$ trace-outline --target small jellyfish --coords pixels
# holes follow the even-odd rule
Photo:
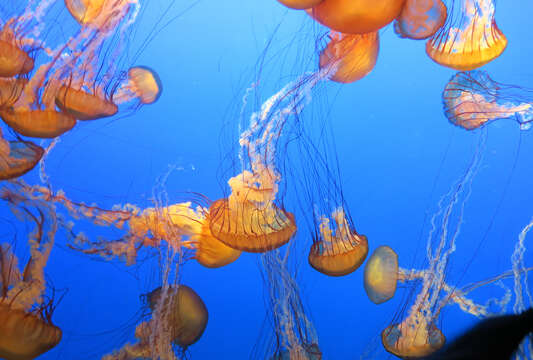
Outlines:
[[[13,77],[17,75],[21,75],[26,74],[33,70],[34,66],[34,61],[26,52],[22,50],[16,45],[0,39],[0,77]]]
[[[398,257],[394,250],[387,246],[379,246],[372,254],[365,265],[364,272],[364,288],[368,297],[373,303],[378,304],[384,303],[393,297],[396,290],[398,278]]]
[[[379,50],[379,37],[378,32],[374,32],[366,34],[344,34],[332,31],[329,36],[330,40],[325,49],[320,53],[319,64],[320,68],[332,67],[336,68],[330,78],[331,80],[342,83],[349,83],[357,81],[367,75],[374,67],[376,63]]]
[[[289,8],[296,9],[307,9],[317,5],[324,0],[278,0],[279,2]]]
[[[228,182],[232,191],[228,198],[215,201],[209,209],[209,224],[211,232],[218,240],[235,249],[250,252],[265,252],[279,247],[287,243],[296,231],[294,215],[279,208],[274,203],[274,197],[277,191],[277,176],[264,167],[253,173],[246,171],[232,178]]]
[[[80,90],[75,89],[68,86],[61,86],[59,89],[55,99],[56,104],[63,112],[67,113],[78,120],[92,120],[112,116],[118,112],[118,108],[116,104],[102,97]]]
[[[311,16],[320,23],[329,28],[336,31],[349,34],[363,34],[375,32],[391,22],[399,15],[403,7],[405,0],[324,0],[310,10]]]
[[[115,103],[120,103],[132,100],[133,99],[138,99],[141,104],[151,104],[158,100],[162,92],[162,83],[157,73],[148,67],[144,66],[137,66],[129,69],[128,74],[128,81],[119,88],[114,96]]]
[[[11,128],[18,133],[24,136],[38,138],[53,138],[59,136],[72,129],[76,123],[76,119],[70,115],[65,113],[52,110],[33,110],[15,109],[12,108],[0,110],[0,118]]]
[[[403,38],[407,38],[417,40],[426,39],[434,35],[445,23],[447,16],[447,9],[442,0],[407,0],[401,13],[394,23],[394,29],[397,35]]]
[[[451,123],[467,130],[477,129],[492,121],[502,119],[512,119],[519,123],[522,130],[530,129],[533,118],[533,101],[532,90],[510,85],[499,83],[491,79],[487,72],[477,70],[473,71],[456,73],[447,83],[442,95],[445,115]]]
[[[507,46],[507,40],[496,24],[494,17],[495,8],[493,0],[460,0],[460,6],[454,6],[445,25],[426,43],[426,54],[438,64],[461,71],[473,70],[486,64],[500,56]]]
[[[321,217],[319,238],[312,244],[308,259],[311,266],[318,271],[329,276],[343,276],[351,273],[361,266],[367,256],[368,250],[368,244],[366,236],[358,234],[349,223],[343,208],[338,208],[332,214],[335,224],[335,234],[332,230],[329,218],[325,217]]]

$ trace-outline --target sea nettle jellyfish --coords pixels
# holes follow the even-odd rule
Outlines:
[[[331,75],[330,79],[337,82],[344,83],[349,83],[354,82],[362,78],[372,71],[376,63],[379,50],[379,36],[378,32],[374,32],[366,34],[344,34],[332,31],[329,36],[330,40],[328,44],[320,54],[319,65],[321,69],[331,66],[336,67],[336,71]]]
[[[466,71],[478,68],[490,62],[502,54],[507,44],[507,39],[497,26],[494,18],[495,6],[493,0],[462,0],[454,2],[445,25],[431,38],[426,42],[426,52],[430,58],[441,65],[461,71]]]
[[[53,300],[45,298],[46,284],[44,276],[44,270],[54,243],[54,239],[57,228],[55,213],[52,207],[45,202],[33,199],[19,185],[4,186],[0,192],[0,199],[8,203],[13,213],[22,220],[30,223],[34,222],[36,227],[29,237],[28,242],[30,250],[30,256],[25,266],[19,269],[17,256],[13,252],[13,247],[6,243],[0,245],[0,357],[10,360],[22,360],[35,358],[56,346],[61,341],[62,331],[50,321],[54,307]]]
[[[241,133],[239,143],[244,167],[240,173],[227,181],[232,191],[228,197],[215,201],[209,209],[210,228],[212,235],[230,247],[239,250],[258,253],[273,250],[287,243],[296,231],[294,215],[277,206],[276,202],[281,175],[276,168],[276,150],[285,125],[291,116],[297,116],[301,111],[310,97],[311,90],[321,81],[326,79],[337,69],[334,65],[302,77],[287,85],[264,102],[259,110],[253,112],[250,119],[249,127]]]
[[[451,123],[467,130],[477,129],[493,121],[503,119],[510,119],[518,122],[521,130],[528,130],[533,120],[533,89],[529,89],[518,86],[499,83],[491,79],[486,71],[477,70],[475,71],[456,73],[447,83],[442,95],[445,115]]]
[[[406,0],[404,7],[399,16],[394,23],[394,28],[395,32],[399,37],[417,40],[426,39],[434,35],[444,24],[447,17],[447,9],[442,0]]]

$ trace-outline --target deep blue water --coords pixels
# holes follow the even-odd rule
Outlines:
[[[63,189],[70,199],[106,208],[127,203],[150,207],[153,187],[171,166],[175,166],[165,185],[170,201],[184,198],[184,192],[200,192],[214,201],[228,192],[223,176],[228,154],[237,162],[236,142],[239,134],[239,114],[245,90],[261,76],[253,102],[258,104],[306,71],[314,71],[325,28],[318,26],[303,12],[288,10],[275,1],[199,1],[189,8],[191,1],[177,1],[158,24],[169,1],[150,1],[145,8],[127,47],[134,54],[153,28],[160,29],[143,49],[136,63],[150,66],[158,72],[165,87],[159,102],[136,110],[128,116],[83,123],[64,135],[47,159],[46,170],[55,189]],[[344,195],[357,230],[368,237],[370,251],[385,243],[395,249],[404,268],[423,267],[428,221],[440,198],[466,170],[483,131],[466,131],[449,123],[443,114],[441,92],[454,71],[435,64],[424,52],[424,43],[398,38],[390,25],[380,31],[381,41],[378,64],[366,78],[349,85],[325,83],[316,88],[301,120],[309,122],[309,131],[319,131],[324,125],[333,140],[325,148],[336,153]],[[481,168],[473,181],[456,250],[446,274],[449,283],[459,286],[499,274],[511,268],[510,257],[518,235],[533,215],[533,196],[531,162],[533,142],[530,131],[520,131],[517,124],[509,120],[489,123]],[[96,359],[132,340],[142,303],[140,296],[158,286],[158,269],[156,260],[127,268],[122,261],[105,261],[70,250],[65,244],[65,235],[59,232],[46,272],[55,289],[68,289],[56,310],[52,321],[63,329],[63,340],[41,359]],[[369,358],[393,358],[382,349],[379,334],[402,309],[409,286],[400,287],[395,298],[379,307],[368,300],[363,289],[362,269],[341,278],[328,277],[313,270],[307,263],[307,250],[312,241],[304,224],[293,240],[300,244],[292,254],[299,264],[297,277],[307,313],[316,328],[324,359],[355,359],[370,351]],[[203,337],[188,350],[191,359],[247,359],[260,336],[269,336],[269,331],[261,330],[266,315],[262,280],[258,266],[258,255],[243,253],[236,262],[220,269],[206,269],[191,259],[181,269],[182,282],[196,290],[209,309],[209,322]],[[498,82],[533,88],[531,26],[532,2],[524,1],[497,1],[496,21],[510,42],[501,57],[483,67]],[[444,309],[439,323],[446,336],[452,338],[477,320],[452,305]],[[80,220],[78,227],[90,237],[119,238],[121,230],[101,228]],[[296,187],[290,189],[283,205],[298,216],[306,216],[297,204],[305,201],[304,190]],[[479,303],[504,293],[498,286],[491,286],[471,294]],[[14,235],[22,242],[30,227],[5,225],[5,237]],[[299,162],[297,149],[288,151],[292,163],[305,167],[312,164]],[[31,184],[39,182],[35,171],[25,178]],[[526,263],[532,265],[531,253],[526,253]],[[307,215],[312,217],[313,205],[309,204]],[[7,214],[5,224],[13,222]]]

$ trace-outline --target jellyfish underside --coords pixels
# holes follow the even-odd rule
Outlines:
[[[39,146],[27,141],[15,141],[3,142],[0,138],[0,180],[5,180],[19,177],[33,169],[42,157],[44,153],[44,149]],[[3,146],[7,147],[4,152]]]
[[[376,31],[388,24],[399,15],[405,0],[325,0],[313,7],[310,13],[313,18],[325,26],[333,30],[349,34],[364,34]]]
[[[62,334],[60,329],[37,316],[17,309],[12,309],[8,306],[0,303],[0,357],[9,360],[27,360],[32,359],[40,355],[54,347],[60,342]]]
[[[368,297],[374,304],[380,304],[389,300],[394,296],[396,289],[398,277],[398,258],[394,250],[387,246],[380,246],[375,250],[366,263],[364,270],[364,287]]]
[[[164,328],[170,328],[172,342],[184,348],[188,347],[198,341],[202,335],[207,325],[208,319],[208,311],[203,301],[194,290],[187,286],[183,285],[176,287],[170,287],[166,290],[167,294],[163,299],[163,304],[158,304],[161,300],[161,295],[164,293],[161,287],[157,288],[148,295],[149,304],[153,313],[159,306],[164,317],[164,321],[168,322],[168,326]]]
[[[67,113],[78,120],[92,120],[112,116],[118,112],[118,107],[112,102],[108,100],[100,98],[99,96],[81,90],[77,90],[66,86],[61,86],[55,99],[55,103],[63,112]]]
[[[75,118],[65,113],[52,110],[21,110],[7,109],[5,110],[0,110],[0,116],[5,123],[15,131],[20,134],[25,136],[37,138],[53,138],[63,134],[71,129],[75,126],[76,122]]]
[[[395,20],[394,25],[395,32],[401,37],[417,40],[427,39],[432,36],[444,25],[447,15],[447,8],[441,0],[407,0],[399,17]]]
[[[381,335],[383,345],[388,352],[397,356],[403,359],[415,359],[424,357],[430,355],[444,346],[446,340],[444,335],[434,324],[428,325],[423,322],[417,325],[405,324],[392,324],[384,330]]]
[[[34,65],[34,61],[27,53],[15,46],[6,41],[0,40],[0,77],[13,77],[20,74],[25,74],[29,72],[33,69]]]
[[[330,78],[331,80],[342,83],[350,83],[359,80],[368,74],[374,67],[376,63],[379,50],[379,37],[378,32],[374,32],[366,34],[343,34],[332,32],[330,36],[330,41],[324,50],[320,53],[319,65],[322,70],[328,66],[334,66],[336,69],[334,73]]]

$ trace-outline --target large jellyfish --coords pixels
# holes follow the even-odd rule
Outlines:
[[[226,198],[215,201],[209,209],[210,230],[215,237],[230,247],[249,252],[263,252],[275,249],[287,243],[296,231],[294,216],[276,205],[276,197],[281,176],[276,167],[276,147],[280,145],[278,141],[290,116],[298,116],[309,99],[311,91],[320,81],[325,80],[336,71],[338,63],[336,62],[314,73],[302,76],[284,87],[262,104],[261,108],[252,114],[248,128],[241,133],[239,141],[243,166],[242,172],[228,181],[232,193]]]
[[[364,34],[374,32],[393,21],[401,12],[405,0],[325,0],[320,3],[311,9],[311,13],[314,19],[330,29],[340,32],[350,34]]]
[[[44,277],[44,270],[54,243],[57,226],[54,210],[45,202],[29,198],[26,193],[16,186],[4,186],[0,191],[0,198],[9,204],[13,213],[19,217],[21,221],[34,222],[36,227],[29,237],[30,257],[23,269],[19,269],[18,258],[13,252],[13,247],[6,243],[0,244],[0,357],[10,360],[19,360],[32,359],[55,347],[60,342],[62,335],[61,329],[51,323],[51,318],[54,307],[53,299],[46,297],[46,281]]]
[[[493,0],[462,0],[454,2],[445,25],[431,38],[426,42],[426,52],[430,58],[441,65],[462,71],[472,70],[480,67],[500,56],[507,46],[507,39],[497,26],[494,18],[495,6]]]
[[[447,83],[442,95],[445,115],[451,123],[468,130],[477,129],[492,121],[502,119],[510,119],[518,122],[522,130],[530,129],[533,118],[533,89],[522,88],[518,86],[502,84],[491,79],[486,71],[477,70],[473,71],[456,73]]]
[[[362,78],[372,71],[376,63],[379,50],[379,36],[378,32],[374,32],[366,34],[344,34],[332,31],[329,36],[330,41],[320,54],[319,63],[320,68],[325,68],[330,66],[335,63],[338,63],[337,71],[329,78],[335,82],[347,83],[354,82]]]
[[[35,167],[44,154],[44,149],[41,147],[29,141],[15,140],[8,141],[2,137],[2,133],[0,128],[0,180],[5,180],[20,177]]]

